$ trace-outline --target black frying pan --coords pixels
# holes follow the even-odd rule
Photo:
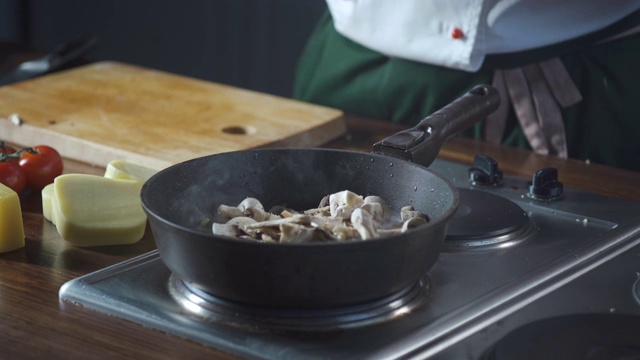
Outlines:
[[[372,154],[324,149],[268,149],[223,153],[190,160],[170,167],[160,172],[147,181],[141,192],[142,205],[149,216],[150,225],[162,260],[172,272],[189,285],[221,298],[237,302],[261,306],[299,308],[318,308],[351,305],[385,297],[414,284],[431,268],[439,256],[449,222],[458,207],[458,192],[446,179],[426,168],[436,156],[444,140],[460,130],[484,118],[498,107],[499,99],[497,90],[484,85],[475,88],[459,99],[425,119],[416,127],[396,134],[376,144]],[[294,244],[274,244],[212,235],[210,225],[200,226],[203,218],[213,218],[219,204],[236,205],[247,197],[255,197],[263,203],[266,209],[278,205],[300,210],[316,207],[323,196],[343,190],[350,190],[363,196],[376,195],[385,199],[397,214],[404,205],[412,205],[430,217],[430,223],[398,235],[363,241]]]

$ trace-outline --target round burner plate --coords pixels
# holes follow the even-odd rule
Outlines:
[[[445,243],[445,250],[470,250],[485,249],[510,246],[526,239],[533,229],[532,224],[526,212],[513,202],[507,199],[491,193],[478,190],[459,188],[460,198],[460,205],[450,224]]]
[[[485,355],[484,359],[498,360],[505,359],[604,359],[640,359],[640,317],[635,315],[611,314],[575,314],[544,319],[523,325],[508,334],[493,345]]]
[[[184,308],[186,313],[192,314],[204,320],[242,328],[253,331],[269,331],[273,330],[302,332],[307,331],[311,332],[341,330],[372,325],[396,319],[412,312],[428,302],[428,280],[426,276],[415,284],[390,296],[375,301],[344,307],[325,309],[288,309],[257,307],[253,305],[241,304],[215,297],[184,282],[173,273],[169,280],[169,291],[174,300]]]

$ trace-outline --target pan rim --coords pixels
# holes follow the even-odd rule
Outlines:
[[[332,246],[363,246],[357,244],[375,244],[381,242],[398,240],[448,221],[455,213],[459,206],[459,192],[452,182],[437,172],[425,166],[404,159],[392,157],[387,155],[339,149],[319,148],[278,147],[274,148],[267,148],[231,151],[212,154],[190,159],[170,166],[155,174],[143,184],[140,194],[142,207],[149,217],[166,225],[195,236],[219,240],[234,244],[251,244],[255,246],[286,247],[301,247],[310,248],[319,246],[323,247]],[[174,168],[185,166],[189,163],[200,161],[206,158],[211,158],[240,153],[254,153],[277,152],[285,151],[290,152],[299,151],[312,152],[340,153],[350,156],[361,156],[365,155],[385,160],[402,161],[405,166],[414,166],[433,175],[441,181],[451,190],[452,199],[451,205],[442,215],[425,225],[411,229],[403,233],[366,240],[356,241],[358,240],[300,243],[270,243],[226,236],[215,236],[202,231],[175,223],[161,216],[150,208],[146,200],[145,194],[149,192],[150,186],[165,173]]]

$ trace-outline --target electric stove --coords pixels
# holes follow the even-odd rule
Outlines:
[[[260,359],[433,358],[509,358],[508,345],[537,332],[546,334],[545,327],[592,328],[596,335],[603,334],[608,323],[615,322],[612,316],[619,316],[631,324],[640,314],[640,204],[565,188],[559,183],[557,169],[542,169],[527,179],[502,175],[496,163],[490,158],[478,156],[473,167],[437,160],[429,167],[450,180],[460,191],[460,206],[451,222],[443,250],[436,264],[420,281],[386,298],[342,308],[302,310],[294,309],[268,309],[225,301],[190,287],[170,272],[154,251],[67,282],[59,291],[62,300],[114,316],[243,357]],[[605,344],[591,350],[596,355],[626,354],[640,344]],[[558,352],[566,342],[541,348],[535,355]],[[630,325],[626,329],[633,334],[634,328]]]

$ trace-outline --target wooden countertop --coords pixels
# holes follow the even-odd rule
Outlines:
[[[40,193],[24,193],[21,197],[26,237],[26,245],[24,249],[0,255],[0,357],[15,359],[101,359],[105,358],[166,359],[209,359],[213,358],[230,359],[235,357],[217,350],[80,307],[59,301],[58,290],[66,281],[155,249],[153,240],[148,232],[140,242],[129,246],[78,248],[69,245],[58,235],[54,226],[42,218]],[[493,157],[505,173],[529,178],[536,170],[551,166],[559,169],[560,179],[566,187],[589,191],[640,202],[640,173],[624,171],[594,164],[535,155],[528,151],[494,146],[467,139],[454,138],[447,141],[440,155],[442,159],[471,164],[475,154],[482,153]],[[403,128],[389,123],[347,115],[348,135],[328,143],[326,147],[368,151],[373,143]],[[65,161],[65,172],[103,174],[103,169],[72,161]]]

